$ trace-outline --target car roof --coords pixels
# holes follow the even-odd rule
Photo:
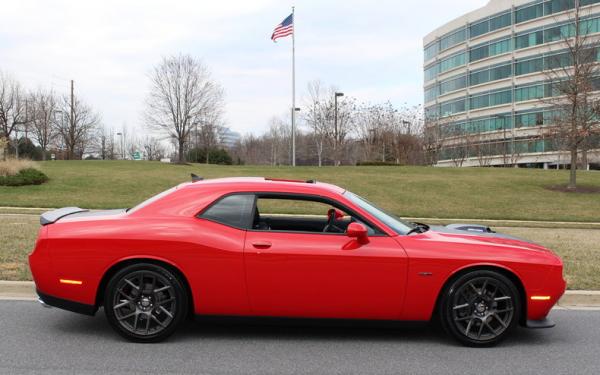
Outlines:
[[[205,188],[209,187],[230,188],[233,190],[241,188],[245,190],[249,189],[259,191],[263,190],[274,191],[274,190],[306,192],[308,190],[312,192],[319,192],[319,191],[337,194],[342,194],[346,190],[336,185],[309,180],[307,181],[301,180],[284,179],[264,177],[231,177],[229,178],[222,178],[210,179],[180,184],[178,188]]]

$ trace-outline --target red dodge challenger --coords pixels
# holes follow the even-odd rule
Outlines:
[[[553,327],[546,316],[565,290],[562,260],[548,249],[528,241],[497,233],[484,226],[464,224],[432,226],[404,221],[385,212],[361,197],[334,185],[316,182],[262,178],[225,178],[185,183],[159,194],[131,209],[93,212],[73,207],[55,210],[42,214],[39,236],[29,262],[40,300],[44,304],[92,316],[102,305],[109,322],[118,333],[133,341],[150,342],[165,339],[191,314],[202,315],[424,321],[438,319],[449,334],[465,345],[490,346],[502,340],[518,324],[533,328]]]

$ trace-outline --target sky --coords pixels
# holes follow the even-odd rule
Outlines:
[[[291,106],[291,37],[280,39],[274,44],[270,39],[273,28],[288,15],[295,4],[297,106],[302,107],[308,81],[318,79],[363,102],[381,102],[389,100],[396,106],[422,104],[422,38],[429,32],[454,18],[484,5],[488,0],[463,0],[456,2],[437,0],[406,1],[398,0],[320,0],[281,0],[209,1],[67,0],[3,1],[0,19],[0,70],[13,76],[28,89],[47,88],[61,94],[68,94],[70,79],[75,80],[75,93],[99,112],[106,127],[116,129],[144,130],[143,116],[144,101],[149,89],[149,73],[162,57],[180,54],[189,54],[202,60],[225,89],[225,122],[234,132],[259,134],[268,129],[270,117],[286,114]]]

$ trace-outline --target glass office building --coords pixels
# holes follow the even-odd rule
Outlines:
[[[439,166],[490,166],[509,165],[551,167],[569,163],[568,153],[549,132],[554,114],[547,98],[553,95],[552,85],[548,83],[549,77],[548,70],[569,66],[570,54],[566,52],[565,36],[574,35],[573,10],[576,0],[491,0],[487,5],[452,21],[432,32],[424,38],[424,103],[427,126],[430,134],[434,134],[436,146],[429,149],[435,153],[434,162]],[[579,0],[582,29],[591,34],[600,33],[600,0]],[[588,154],[588,162],[600,163],[600,143],[593,146]],[[593,86],[600,88],[600,78]],[[597,57],[600,62],[600,52]]]

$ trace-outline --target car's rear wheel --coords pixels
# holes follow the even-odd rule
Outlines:
[[[104,308],[108,321],[115,330],[124,337],[132,341],[141,342],[155,342],[163,340],[172,334],[184,319],[187,311],[187,298],[181,279],[165,268],[151,263],[141,263],[128,266],[116,273],[108,283],[104,295]]]
[[[503,275],[497,272],[485,270],[479,270],[466,273],[452,282],[444,291],[441,300],[439,313],[442,325],[449,334],[462,343],[469,346],[492,346],[503,340],[518,323],[521,310],[521,304],[518,291],[513,282]]]

